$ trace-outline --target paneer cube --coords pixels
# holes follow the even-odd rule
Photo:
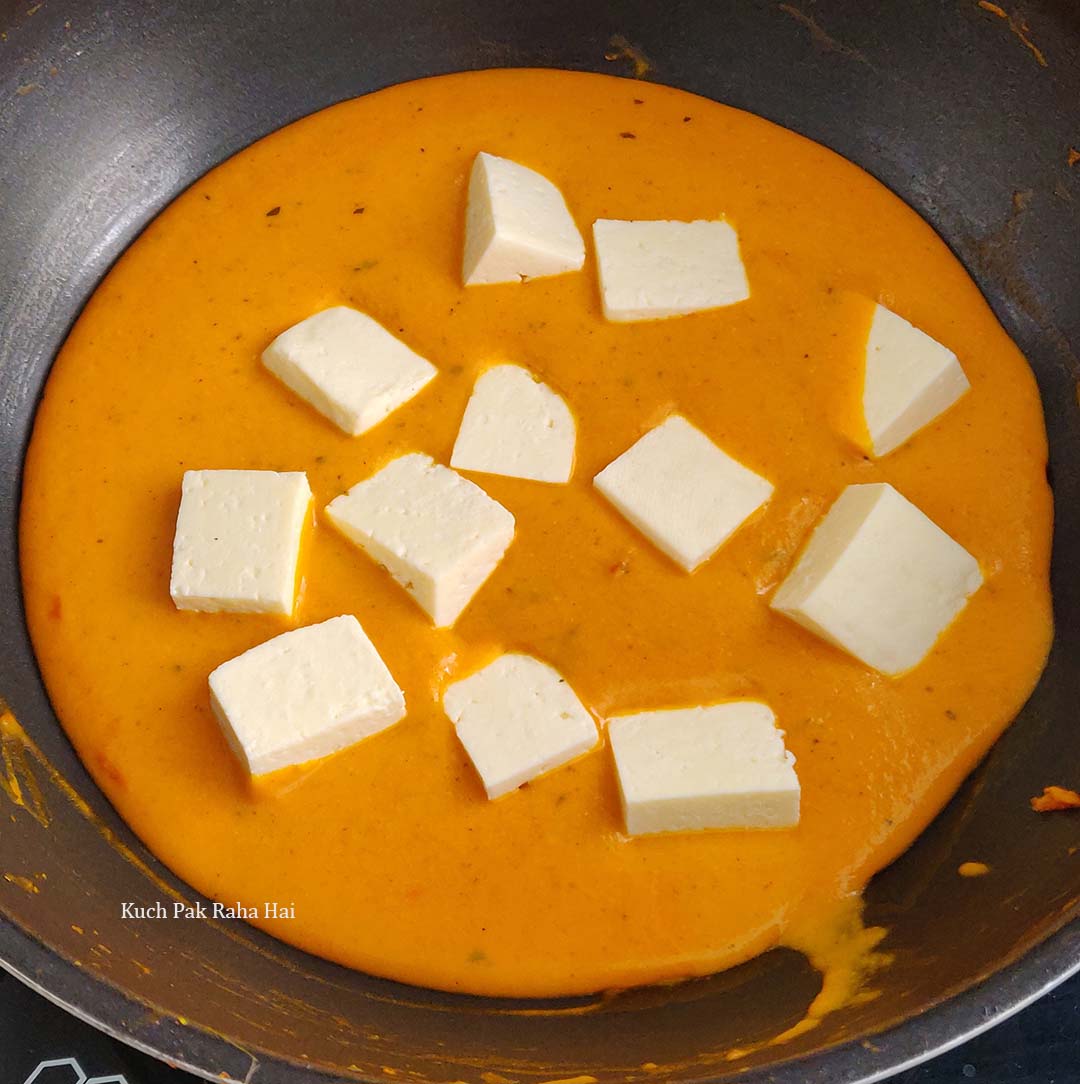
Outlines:
[[[326,509],[327,517],[348,538],[387,569],[429,615],[437,627],[451,626],[500,562],[515,533],[514,516],[474,484],[423,454],[411,454],[399,457],[331,502]]]
[[[898,675],[920,663],[984,581],[978,561],[892,486],[880,483],[848,486],[815,529],[795,566],[773,596],[771,607],[885,675]]]
[[[184,474],[173,548],[170,592],[177,609],[198,611],[291,614],[294,607],[298,562],[303,530],[312,497],[305,473],[252,470],[190,470]]]
[[[463,263],[463,278],[465,285],[514,282],[581,270],[585,256],[584,243],[559,189],[540,173],[507,159],[481,152],[476,158],[470,174]]]
[[[347,614],[317,624],[286,632],[249,650],[216,668],[209,677],[212,710],[233,750],[253,777],[326,756],[390,727],[406,714],[404,695],[358,621]]]
[[[772,495],[773,485],[731,457],[682,416],[674,415],[645,435],[594,478],[594,485],[615,508],[664,553],[690,572],[706,560]]]
[[[497,798],[588,751],[599,741],[595,722],[568,684],[552,667],[524,654],[506,654],[468,677],[447,687],[442,704],[482,781],[489,800]]]
[[[795,758],[785,748],[782,732],[776,728],[774,714],[766,704],[755,701],[737,701],[714,705],[622,715],[609,720],[608,731],[615,760],[626,830],[630,835],[711,829],[790,828],[798,823],[800,812],[800,785],[794,769]]]
[[[262,353],[262,363],[286,385],[346,433],[355,436],[366,432],[421,391],[437,374],[436,368],[409,348],[368,315],[346,306],[337,306],[318,312],[280,334]]]
[[[576,439],[576,428],[573,416],[563,399],[524,368],[509,363],[486,370],[476,382],[459,430],[450,463],[455,468],[552,483],[566,483],[572,474]]]
[[[593,228],[604,317],[613,322],[641,321],[680,316],[739,303],[751,295],[740,253],[738,236],[734,228],[725,221],[632,221],[599,219]]]
[[[949,349],[880,304],[875,309],[866,348],[863,399],[864,416],[873,454],[880,457],[896,449],[951,406],[969,390],[970,384],[955,354]]]

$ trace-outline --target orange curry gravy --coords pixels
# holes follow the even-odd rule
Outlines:
[[[360,969],[424,985],[489,994],[538,995],[580,992],[709,973],[781,943],[824,944],[839,907],[916,837],[1016,713],[1039,675],[1052,633],[1047,565],[1051,522],[1043,419],[1032,374],[964,270],[926,223],[867,174],[825,149],[754,116],[660,86],[556,71],[492,71],[419,81],[338,105],[272,135],[199,180],[148,228],[95,293],[60,355],[45,392],[27,462],[21,531],[26,605],[39,661],[60,719],[97,781],[151,850],[201,891],[225,902],[295,904],[295,917],[257,923],[285,940]],[[439,706],[441,690],[503,649],[528,651],[555,665],[597,715],[754,696],[772,704],[798,762],[804,809],[797,830],[623,838],[611,753],[606,746],[490,804]],[[580,422],[576,472],[566,487],[474,475],[518,520],[514,545],[453,629],[436,631],[404,590],[324,522],[324,504],[394,456],[419,449],[446,463],[474,380],[487,365],[508,360],[527,366],[566,397]],[[464,290],[460,278],[466,176],[479,149],[540,169],[560,186],[586,238],[595,218],[727,218],[737,227],[753,296],[746,304],[679,319],[622,325],[602,320],[591,253],[583,274]],[[987,582],[923,664],[895,681],[875,673],[766,608],[816,519],[848,483],[888,480],[980,559]],[[210,715],[206,676],[217,665],[285,628],[356,613],[405,691],[410,712],[397,727],[327,759],[249,785]],[[177,612],[168,595],[171,542],[184,469],[306,470],[316,496],[295,620]],[[592,491],[591,477],[675,407],[777,488],[771,504],[693,575],[682,573]],[[276,333],[319,309],[344,302],[370,313],[439,367],[441,375],[413,401],[363,437],[348,438],[263,370],[257,356]],[[902,449],[876,462],[851,442],[869,303],[877,298],[958,351],[973,390]]]

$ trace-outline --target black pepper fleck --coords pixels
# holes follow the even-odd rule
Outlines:
[[[266,217],[275,217],[280,214],[281,210],[281,206],[275,206],[268,210],[265,214]]]

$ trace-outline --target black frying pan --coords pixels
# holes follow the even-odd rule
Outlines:
[[[1080,568],[1080,412],[1077,401],[1080,331],[1080,164],[1070,165],[1070,146],[1080,147],[1080,8],[1068,0],[1002,0],[1008,10],[970,0],[624,3],[404,0],[310,4],[301,0],[164,3],[0,0],[0,479],[0,693],[12,711],[0,721],[0,875],[0,946],[0,963],[57,1001],[117,1036],[198,1073],[266,1084],[320,1078],[494,1082],[593,1076],[599,1080],[870,1081],[942,1049],[1014,1011],[1080,966],[1080,924],[1070,924],[1080,897],[1080,822],[1068,815],[1037,818],[1027,800],[1049,782],[1080,782]],[[167,891],[197,898],[144,851],[91,782],[57,725],[37,674],[21,612],[16,531],[21,462],[35,405],[52,358],[80,307],[112,261],[156,212],[195,177],[256,138],[326,104],[400,81],[460,69],[536,64],[634,75],[628,42],[649,59],[647,77],[752,110],[819,141],[870,170],[933,223],[963,260],[1036,370],[1046,409],[1057,510],[1054,577],[1058,632],[1047,673],[1021,717],[918,844],[871,885],[867,920],[887,926],[894,964],[874,980],[881,997],[837,1013],[797,1040],[729,1063],[705,1055],[768,1038],[799,1019],[819,980],[797,954],[778,950],[715,978],[608,999],[523,1004],[447,995],[376,980],[307,956],[236,922],[122,922],[119,901],[151,902]],[[961,882],[955,866],[974,855],[994,866],[994,877]]]

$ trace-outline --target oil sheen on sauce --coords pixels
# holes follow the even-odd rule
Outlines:
[[[273,134],[202,178],[152,223],[97,290],[58,358],[40,408],[26,466],[21,532],[26,608],[41,668],[61,721],[98,783],[153,852],[205,894],[228,903],[294,905],[296,918],[257,921],[282,939],[351,966],[418,984],[497,995],[562,995],[698,975],[732,965],[779,943],[808,946],[827,970],[833,925],[871,876],[910,844],[1014,716],[1039,676],[1052,634],[1048,574],[1051,509],[1042,414],[1032,374],[964,270],[926,223],[868,175],[831,152],[754,116],[659,86],[562,71],[492,71],[425,80],[338,105]],[[607,746],[490,804],[438,704],[443,687],[504,649],[529,651],[556,666],[598,715],[755,696],[772,704],[798,762],[804,809],[797,830],[624,838]],[[579,421],[578,465],[569,486],[475,476],[517,519],[517,536],[504,561],[452,630],[435,631],[405,592],[322,520],[325,503],[395,455],[420,450],[446,463],[475,376],[503,360],[526,365],[568,399]],[[746,304],[680,319],[621,325],[602,320],[591,254],[583,274],[465,290],[459,282],[466,176],[479,149],[535,167],[559,184],[584,234],[596,218],[728,218],[738,229],[753,296]],[[817,517],[848,483],[888,480],[980,559],[987,583],[921,666],[896,680],[880,676],[766,608]],[[356,613],[405,691],[410,711],[401,724],[334,757],[248,784],[210,714],[206,676],[219,663],[291,626]],[[177,612],[168,595],[171,543],[184,469],[306,470],[317,499],[295,619]],[[777,488],[769,507],[692,576],[665,560],[592,491],[592,475],[676,408]],[[361,438],[347,438],[260,368],[258,354],[279,331],[319,309],[344,302],[370,313],[440,368],[440,377],[412,402]],[[880,300],[959,352],[972,392],[897,453],[873,462],[851,440],[870,305],[860,297]]]

